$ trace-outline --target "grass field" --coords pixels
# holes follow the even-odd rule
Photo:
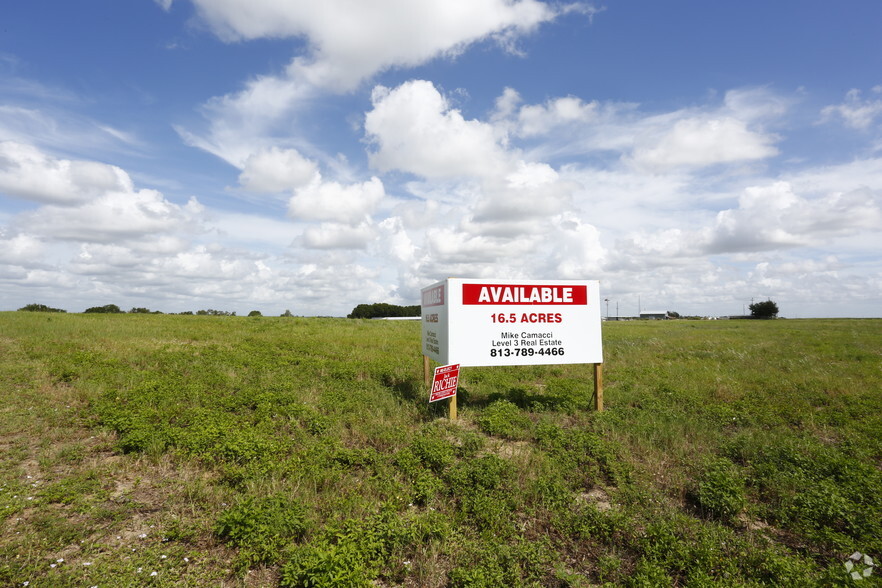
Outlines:
[[[422,376],[418,323],[330,319],[16,313],[0,313],[0,585],[7,586],[731,586],[882,586],[882,567],[848,559],[855,551],[882,560],[882,320],[683,321],[604,324],[605,412],[593,412],[590,365],[462,369],[458,421],[448,422],[444,403],[428,404]],[[854,581],[849,572],[870,574]]]

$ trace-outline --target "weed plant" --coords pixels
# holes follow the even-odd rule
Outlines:
[[[882,585],[882,479],[882,320],[685,321],[604,324],[605,413],[593,412],[590,365],[462,369],[457,422],[447,421],[444,403],[429,404],[422,376],[418,323],[400,321],[208,316],[0,313],[0,585],[103,586],[773,586],[855,585],[853,553],[870,556],[859,586]]]

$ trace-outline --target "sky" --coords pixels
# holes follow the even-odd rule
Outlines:
[[[33,0],[0,7],[0,311],[40,303],[74,312],[106,304],[171,312],[210,309],[246,313],[344,316],[361,303],[419,304],[419,289],[445,278],[598,280],[611,316],[659,309],[700,316],[742,315],[752,302],[774,300],[785,318],[882,316],[882,3],[866,0],[839,5],[813,0],[710,2],[703,0],[609,0],[594,3],[527,0],[93,0],[84,2]]]

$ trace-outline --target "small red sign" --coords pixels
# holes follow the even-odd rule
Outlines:
[[[457,388],[460,364],[454,364],[435,368],[434,373],[434,378],[429,401],[430,403],[436,401],[455,396]]]

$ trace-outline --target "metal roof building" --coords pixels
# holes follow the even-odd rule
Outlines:
[[[646,311],[640,311],[640,319],[661,320],[670,318],[667,312],[668,311],[648,310]]]

